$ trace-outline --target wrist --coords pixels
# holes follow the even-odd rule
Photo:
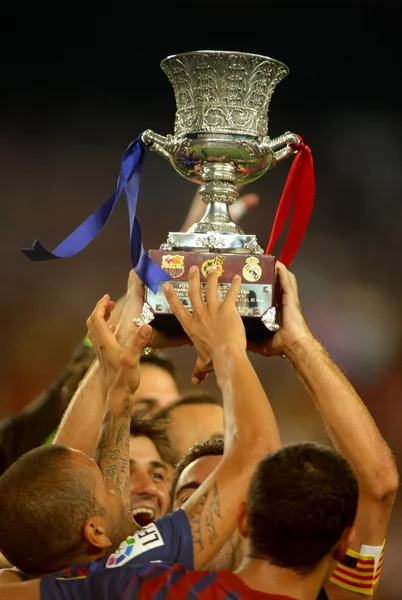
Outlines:
[[[248,357],[245,349],[236,342],[232,341],[215,347],[212,354],[212,360],[215,374],[217,379],[217,383],[220,388],[229,380],[233,379],[233,373],[240,361],[248,361]]]
[[[321,352],[324,350],[320,342],[309,332],[298,340],[294,342],[288,347],[284,348],[284,355],[292,364],[296,364],[307,356],[311,356],[312,353]]]

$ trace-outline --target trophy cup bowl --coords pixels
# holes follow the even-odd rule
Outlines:
[[[204,283],[211,267],[217,267],[221,294],[223,298],[235,273],[241,274],[243,280],[236,305],[245,324],[248,339],[261,340],[279,328],[280,293],[275,280],[275,257],[264,253],[254,234],[247,234],[231,219],[229,207],[238,197],[238,186],[255,181],[280,161],[294,153],[300,139],[295,134],[288,132],[274,139],[268,137],[268,111],[271,98],[276,86],[290,71],[286,65],[271,58],[249,53],[207,50],[183,53],[169,56],[160,63],[173,88],[176,101],[174,135],[163,136],[147,129],[141,136],[144,144],[168,160],[180,175],[200,186],[200,194],[206,205],[206,211],[202,219],[186,232],[170,232],[159,250],[150,250],[148,255],[171,276],[171,282],[184,305],[192,309],[187,293],[187,273],[191,265],[198,264]],[[176,318],[171,314],[160,283],[156,294],[147,288],[141,322],[155,321],[154,325],[170,335],[182,335],[182,329]]]

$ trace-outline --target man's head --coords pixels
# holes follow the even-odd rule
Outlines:
[[[144,526],[167,513],[170,508],[170,493],[173,470],[173,462],[169,440],[166,431],[166,422],[160,419],[144,418],[139,414],[134,414],[131,421],[130,438],[130,481],[131,501],[130,505],[134,517],[140,526]]]
[[[190,450],[185,455],[182,459],[176,466],[174,473],[172,487],[172,504],[174,510],[181,508],[183,505],[215,469],[221,461],[223,454],[224,446],[223,437],[214,437],[201,444],[197,444]],[[237,569],[242,559],[243,551],[243,540],[238,531],[235,531],[224,545],[221,550],[207,566],[206,570],[216,570],[229,569],[233,571]]]
[[[208,394],[190,394],[183,397],[169,407],[157,413],[156,416],[169,420],[168,433],[175,463],[179,461],[194,444],[201,444],[211,437],[216,436],[223,435],[223,409],[221,403],[214,395]]]
[[[81,452],[57,445],[49,445],[32,450],[17,460],[0,478],[0,503],[1,509],[0,530],[0,550],[10,563],[29,575],[41,575],[59,570],[80,560],[87,561],[96,559],[113,552],[124,539],[137,528],[126,514],[120,497],[111,483],[104,478],[97,463]]]
[[[173,363],[169,357],[159,352],[154,352],[147,355],[142,355],[140,360],[141,370],[141,381],[134,398],[134,412],[146,410],[150,414],[154,414],[155,412],[168,406],[178,399],[180,395],[177,384],[176,371]]]
[[[309,575],[324,558],[338,560],[343,557],[351,539],[358,498],[358,484],[354,473],[346,460],[331,448],[313,443],[295,443],[266,456],[258,465],[250,483],[247,500],[239,509],[238,520],[239,530],[248,540],[248,555],[253,558],[264,559],[276,566],[293,570],[303,575]]]

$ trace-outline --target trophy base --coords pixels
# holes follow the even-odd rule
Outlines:
[[[188,270],[192,265],[196,265],[200,268],[201,282],[201,293],[205,294],[206,277],[213,266],[217,269],[219,280],[219,288],[222,298],[224,298],[234,275],[238,274],[242,276],[241,286],[236,305],[244,323],[246,332],[246,336],[249,341],[262,341],[279,329],[279,308],[280,292],[275,275],[275,257],[271,255],[251,255],[210,252],[197,252],[173,251],[169,253],[164,250],[150,250],[148,255],[172,277],[170,281],[182,303],[191,311],[191,303],[188,297]],[[183,336],[184,332],[179,322],[172,314],[163,292],[161,282],[155,294],[146,287],[145,294],[146,311],[148,315],[147,321],[170,337]]]

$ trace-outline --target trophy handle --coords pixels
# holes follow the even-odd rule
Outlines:
[[[298,136],[290,132],[287,132],[282,135],[278,137],[268,141],[268,145],[271,151],[273,152],[275,160],[271,166],[275,166],[276,163],[280,162],[297,151],[293,147],[300,144],[300,140]]]
[[[148,146],[151,150],[156,152],[170,162],[172,156],[181,150],[187,143],[187,139],[183,138],[180,139],[171,135],[163,136],[148,129],[144,131],[141,137],[143,143]]]
[[[290,132],[287,132],[276,138],[272,139],[268,136],[259,139],[247,140],[242,141],[241,145],[247,148],[250,154],[257,156],[266,156],[271,155],[272,159],[269,166],[269,169],[273,168],[276,164],[297,151],[294,147],[300,145],[300,140],[298,136]]]

